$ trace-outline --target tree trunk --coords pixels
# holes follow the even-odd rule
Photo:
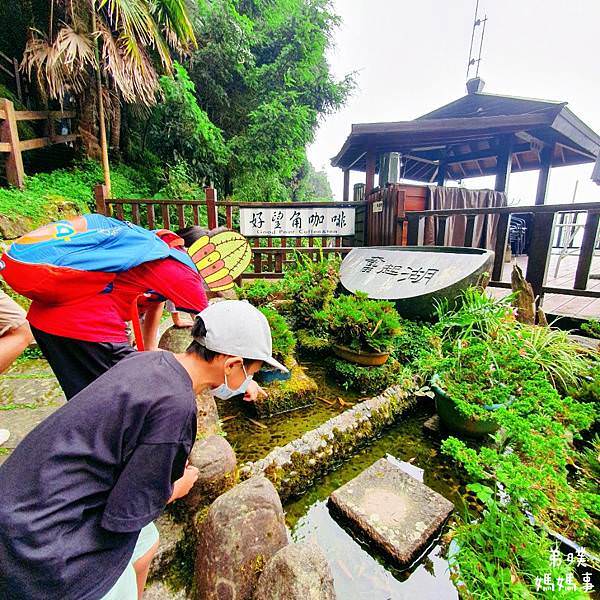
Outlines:
[[[119,97],[114,97],[110,113],[111,120],[110,121],[110,138],[109,147],[112,153],[118,158],[120,155],[121,131],[121,122],[122,118],[121,105],[121,101]]]
[[[85,155],[98,161],[101,157],[101,150],[99,140],[97,102],[96,86],[92,77],[88,77],[88,82],[78,100],[79,104],[79,132],[81,136],[83,148]]]

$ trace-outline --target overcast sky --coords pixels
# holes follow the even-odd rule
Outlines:
[[[357,89],[343,109],[323,120],[307,155],[317,169],[326,168],[336,198],[341,199],[342,189],[341,170],[330,167],[330,159],[338,152],[349,133],[352,123],[409,120],[464,95],[466,68],[476,0],[334,0],[335,9],[343,22],[336,32],[329,58],[333,72],[339,77],[356,70]],[[480,15],[487,14],[488,18],[479,75],[486,81],[486,92],[562,101],[567,101],[571,110],[594,130],[600,133],[600,0],[480,0]],[[548,202],[571,202],[575,182],[579,180],[577,202],[600,201],[600,187],[590,180],[593,164],[552,169]],[[534,203],[537,172],[511,175],[508,191],[510,199],[525,204]],[[468,187],[493,187],[493,178],[466,180]],[[364,181],[364,173],[352,173],[351,184]]]

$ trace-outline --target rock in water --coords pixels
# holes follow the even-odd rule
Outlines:
[[[202,505],[213,500],[218,496],[233,486],[235,480],[236,464],[236,455],[229,443],[220,435],[211,435],[201,441],[195,443],[189,458],[191,464],[199,469],[199,477],[193,487],[184,500],[189,507],[196,511]]]
[[[288,543],[288,539],[281,502],[273,485],[263,476],[255,476],[236,486],[218,498],[211,506],[206,517],[199,526],[194,582],[194,599],[199,600],[251,600],[259,576],[265,565],[274,554]]]
[[[178,328],[174,326],[171,326],[164,332],[159,341],[158,347],[163,350],[167,350],[174,353],[184,353],[192,340],[190,328]]]
[[[331,494],[330,501],[335,509],[342,513],[358,531],[403,566],[407,566],[418,557],[441,527],[454,508],[452,503],[387,460],[383,457],[355,478]]]
[[[253,600],[332,600],[336,599],[332,575],[326,559],[321,549],[316,544],[301,543],[289,545],[279,550],[267,564],[261,576]]]

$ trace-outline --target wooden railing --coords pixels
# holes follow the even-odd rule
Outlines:
[[[437,225],[436,245],[442,246],[445,238],[447,221],[449,217],[458,216],[466,217],[466,228],[464,246],[473,247],[473,235],[476,215],[498,215],[498,221],[495,248],[495,257],[490,285],[507,288],[511,285],[502,281],[505,251],[507,244],[511,213],[528,213],[532,215],[532,236],[529,248],[526,276],[540,302],[545,293],[563,294],[593,298],[600,298],[600,291],[586,289],[597,238],[600,219],[600,203],[582,203],[576,205],[568,204],[533,206],[516,206],[493,208],[456,209],[442,210],[408,211],[398,219],[398,224],[406,238],[408,245],[417,245],[419,237],[419,226],[422,219],[433,217]],[[558,213],[583,212],[587,214],[574,282],[573,288],[553,287],[546,286],[546,277],[550,260],[555,218]]]
[[[220,225],[237,230],[237,212],[241,208],[292,208],[361,207],[365,203],[315,202],[304,202],[258,203],[225,201],[217,202],[216,191],[212,188],[205,188],[205,200],[155,199],[116,199],[107,197],[105,186],[98,184],[95,188],[96,212],[151,228],[180,229],[193,225],[198,225],[212,229]],[[281,237],[248,237],[253,253],[251,271],[244,274],[244,278],[263,278],[267,279],[283,277],[285,267],[295,262],[293,257],[297,251],[317,259],[322,254],[326,256],[343,256],[350,251],[351,247],[343,246],[343,237]]]
[[[76,113],[72,111],[15,111],[13,103],[7,99],[0,98],[0,148],[0,152],[8,153],[6,161],[6,175],[8,184],[23,188],[25,174],[22,157],[22,152],[61,143],[72,142],[78,138],[78,134],[56,135],[55,130],[55,121],[75,117]],[[17,121],[44,120],[46,133],[43,137],[20,141],[18,132]]]

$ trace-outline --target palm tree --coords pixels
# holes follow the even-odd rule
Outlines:
[[[46,98],[62,102],[68,93],[79,100],[82,129],[89,132],[96,129],[85,120],[93,119],[93,106],[98,102],[101,113],[104,102],[113,111],[120,111],[120,101],[150,106],[156,102],[159,72],[170,72],[172,65],[171,51],[184,55],[196,46],[192,25],[184,0],[50,0],[47,34],[34,28],[26,46],[21,67],[31,79],[35,79],[39,89]],[[93,85],[95,73],[99,82],[96,91]],[[104,115],[98,114],[102,129]]]

